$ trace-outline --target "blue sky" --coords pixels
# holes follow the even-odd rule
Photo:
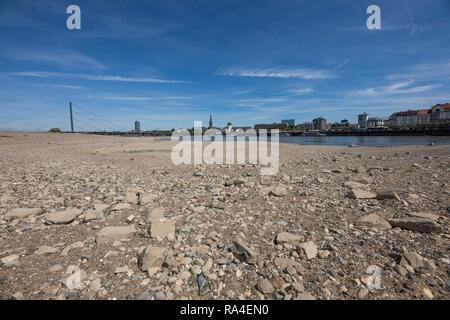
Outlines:
[[[366,112],[374,116],[387,116],[396,111],[425,107],[450,101],[450,0],[391,0],[387,1],[341,0],[220,1],[216,0],[149,1],[144,0],[128,1],[1,0],[0,5],[0,129],[47,130],[51,127],[69,128],[68,101],[74,102],[75,129],[88,130],[132,129],[134,120],[140,120],[143,129],[159,129],[192,126],[195,120],[208,121],[209,113],[213,114],[215,125],[224,125],[229,121],[236,125],[250,125],[294,118],[299,123],[324,115],[331,122],[346,118],[354,122],[358,113]],[[70,31],[66,27],[66,7],[71,4],[80,5],[82,18],[81,30]],[[368,30],[366,8],[372,4],[380,5],[382,17],[382,30]]]

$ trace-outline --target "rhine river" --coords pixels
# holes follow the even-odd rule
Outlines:
[[[346,146],[353,144],[363,147],[378,147],[401,146],[420,146],[429,145],[430,141],[437,145],[450,145],[450,136],[394,136],[319,136],[315,137],[295,136],[288,137],[280,136],[280,142],[285,143],[289,143],[305,145],[323,145]]]

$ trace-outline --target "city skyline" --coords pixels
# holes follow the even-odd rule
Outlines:
[[[171,1],[160,3],[141,1],[128,5],[114,1],[77,1],[82,13],[81,30],[67,30],[66,23],[68,1],[45,1],[37,3],[29,0],[0,3],[0,95],[1,129],[32,130],[38,128],[47,130],[59,123],[63,129],[69,129],[68,102],[73,101],[75,113],[79,107],[99,115],[122,128],[131,128],[135,120],[139,120],[142,128],[163,129],[190,126],[195,119],[207,122],[207,116],[214,114],[214,123],[224,125],[231,121],[236,127],[292,119],[302,123],[324,115],[331,123],[345,119],[355,122],[361,112],[388,118],[393,112],[423,108],[450,101],[449,19],[450,5],[446,0],[434,0],[420,3],[413,1],[376,1],[382,12],[382,30],[366,29],[366,10],[372,1],[335,1],[324,10],[319,1],[316,5],[305,1],[261,2],[247,1],[207,2]]]

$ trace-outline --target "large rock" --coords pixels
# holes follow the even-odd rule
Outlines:
[[[387,230],[392,228],[388,221],[387,221],[382,217],[376,214],[370,214],[363,217],[359,220],[360,223],[375,228],[379,230]]]
[[[158,221],[164,219],[164,215],[165,209],[161,207],[156,207],[146,214],[146,222],[149,223],[153,221]]]
[[[424,267],[424,258],[420,255],[418,253],[412,252],[406,252],[401,259],[400,264],[401,266],[405,267],[406,265],[410,265],[411,267],[415,269],[417,268]]]
[[[47,255],[57,253],[59,250],[56,248],[47,246],[43,245],[45,246],[40,246],[34,253],[37,255],[41,256],[42,255]]]
[[[118,241],[124,239],[129,239],[136,231],[133,227],[129,226],[108,226],[110,227],[105,227],[98,232],[96,239],[97,243],[110,243],[116,241]]]
[[[418,232],[425,233],[433,233],[440,234],[443,230],[441,226],[435,222],[431,220],[422,218],[414,217],[406,217],[408,218],[390,219],[387,221],[394,227],[399,227],[399,228]]]
[[[294,234],[286,232],[283,232],[279,233],[276,239],[276,241],[278,244],[289,243],[291,243],[290,244],[299,242],[301,238],[300,237],[299,235]]]
[[[304,267],[298,262],[294,260],[290,259],[277,257],[277,258],[274,259],[274,263],[278,270],[283,272],[287,267],[290,267],[295,268],[296,271],[300,273],[304,272]]]
[[[400,198],[396,192],[390,191],[383,191],[377,193],[376,198],[379,200],[400,200]]]
[[[274,292],[275,290],[271,282],[266,279],[260,279],[257,284],[257,289],[264,294],[270,294]]]
[[[169,253],[168,249],[164,247],[160,247],[148,246],[141,252],[138,258],[138,266],[140,270],[145,272],[152,273],[148,271],[156,268],[160,268],[162,267],[166,257]]]
[[[155,194],[145,193],[141,193],[140,196],[140,203],[141,205],[145,205],[153,202],[157,197],[157,195]]]
[[[175,223],[171,221],[166,221],[160,220],[162,221],[153,221],[151,222],[150,231],[150,236],[159,240],[162,240],[166,238],[173,239],[175,238]]]
[[[350,197],[354,199],[372,199],[376,198],[376,194],[372,192],[364,190],[358,189],[352,189],[350,193]]]
[[[287,190],[285,186],[279,185],[277,185],[270,188],[269,195],[275,196],[277,197],[281,197],[287,195]]]
[[[234,244],[234,248],[233,252],[237,258],[244,262],[251,264],[256,264],[257,260],[257,254],[250,248],[240,240],[236,240],[232,243]]]
[[[7,256],[0,259],[1,265],[5,267],[10,266],[17,264],[19,259],[19,255],[15,254],[14,254]]]
[[[42,213],[42,209],[40,208],[16,208],[11,210],[6,213],[5,218],[9,219],[20,218],[27,218],[25,217],[40,215],[38,214]]]
[[[133,204],[138,205],[139,203],[139,194],[138,190],[134,189],[129,189],[126,194],[126,202],[130,204]]]
[[[318,253],[318,249],[315,243],[311,241],[310,241],[300,244],[299,249],[306,257],[308,261],[316,257]]]
[[[439,218],[439,216],[434,214],[422,212],[410,212],[412,213],[407,213],[407,215],[413,217],[426,219],[434,221],[437,221]]]
[[[82,213],[82,210],[78,209],[68,209],[68,210],[56,212],[47,213],[45,216],[46,222],[50,224],[66,224],[70,223],[75,220],[76,217]]]

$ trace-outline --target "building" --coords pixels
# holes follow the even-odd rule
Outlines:
[[[367,113],[363,113],[358,115],[358,125],[360,129],[364,129],[367,128],[368,116],[368,114]]]
[[[312,122],[303,122],[305,123],[301,123],[296,127],[300,130],[313,130],[314,127]]]
[[[323,131],[328,129],[327,121],[324,117],[320,117],[313,120],[313,129],[316,130]]]
[[[296,126],[295,125],[295,119],[286,119],[288,120],[283,120],[282,119],[281,124],[286,124],[290,127]]]
[[[140,123],[139,121],[135,121],[134,126],[134,131],[139,132],[141,131],[140,127]]]
[[[367,123],[366,128],[369,129],[384,128],[385,126],[385,119],[377,117],[370,117],[367,119]]]
[[[289,127],[288,126],[287,124],[282,124],[274,123],[272,124],[258,124],[254,126],[254,128],[257,132],[258,131],[261,129],[272,130],[276,129],[281,130],[285,130]]]
[[[389,123],[391,127],[398,128],[405,127],[405,128],[421,126],[425,125],[429,125],[432,121],[432,109],[422,109],[420,110],[411,110],[400,112],[395,113],[389,117]]]
[[[212,115],[210,115],[210,117],[208,129],[212,129],[213,128],[213,124]]]
[[[438,104],[431,108],[431,110],[430,119],[432,123],[441,123],[450,122],[450,103],[445,103],[447,104]]]

